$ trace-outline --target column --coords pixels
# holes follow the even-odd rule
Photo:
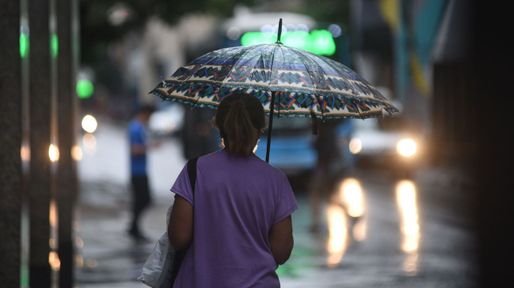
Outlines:
[[[22,123],[21,64],[19,51],[20,35],[20,3],[16,0],[0,0],[0,121],[0,141],[1,145],[0,154],[0,209],[0,253],[3,263],[9,263],[0,269],[1,287],[20,287],[20,246],[21,182],[22,176],[20,150],[22,137]]]
[[[29,281],[31,287],[51,287],[51,270],[49,262],[50,248],[50,223],[49,219],[52,182],[51,164],[49,157],[49,147],[51,143],[51,121],[52,105],[51,88],[50,29],[49,19],[50,7],[49,0],[29,1],[30,50],[29,57],[30,61],[29,84],[30,142],[31,157],[30,166],[30,179],[28,184],[30,224],[30,232]]]

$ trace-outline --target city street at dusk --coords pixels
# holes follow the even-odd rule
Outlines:
[[[0,262],[0,288],[455,288],[514,288],[514,175],[513,74],[512,8],[497,1],[431,0],[0,0]]]
[[[386,171],[356,171],[354,177],[361,183],[365,210],[362,219],[352,221],[340,206],[327,207],[327,223],[319,234],[310,233],[308,227],[310,220],[309,207],[305,191],[296,191],[300,208],[293,214],[295,246],[290,260],[277,271],[284,287],[471,287],[477,276],[473,258],[474,244],[469,221],[461,217],[470,211],[454,209],[469,209],[470,200],[461,190],[469,189],[470,181],[455,171],[426,169],[419,172],[413,179],[394,181]],[[150,163],[155,172],[153,179],[154,204],[143,220],[145,229],[154,241],[146,244],[134,244],[126,233],[129,217],[129,203],[125,177],[128,173],[123,165],[127,144],[120,128],[108,123],[99,128],[94,150],[86,153],[80,167],[82,178],[81,186],[84,192],[79,203],[77,238],[80,244],[78,252],[81,265],[77,269],[78,287],[143,287],[136,279],[155,242],[165,230],[165,213],[173,198],[168,189],[185,162],[180,155],[181,145],[176,141],[168,141],[150,154]],[[88,165],[97,165],[103,169],[92,175],[88,174]],[[108,149],[113,146],[120,147],[116,152],[108,153]],[[157,167],[165,167],[169,169],[159,171]]]

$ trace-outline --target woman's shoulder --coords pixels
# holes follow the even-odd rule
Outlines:
[[[258,169],[260,173],[272,174],[280,177],[285,176],[283,171],[271,165],[254,154],[246,159],[237,158],[233,158],[229,155],[227,155],[227,152],[223,150],[218,150],[198,157],[198,161],[199,165],[203,166],[205,165],[210,166],[221,167],[223,164],[223,162],[236,162],[249,164],[255,168],[253,169]]]
[[[197,158],[200,163],[200,161],[202,162],[216,160],[215,158],[219,157],[221,150],[216,150],[218,151],[211,152],[207,154],[202,155],[198,157]]]
[[[273,166],[262,159],[255,155],[253,155],[255,163],[257,163],[257,164],[261,170],[267,174],[277,178],[282,178],[286,177],[285,173],[281,170],[278,168]]]

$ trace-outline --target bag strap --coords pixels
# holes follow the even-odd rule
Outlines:
[[[196,173],[197,163],[198,157],[197,157],[190,159],[187,163],[187,170],[189,177],[190,184],[192,189],[192,193],[194,194],[196,179]],[[193,200],[194,202],[194,197]]]

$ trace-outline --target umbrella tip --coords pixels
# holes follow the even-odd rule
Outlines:
[[[282,25],[282,18],[279,19],[278,32],[277,39],[276,43],[281,43],[280,39],[281,41]]]

